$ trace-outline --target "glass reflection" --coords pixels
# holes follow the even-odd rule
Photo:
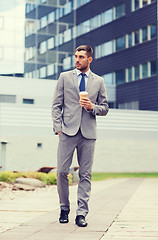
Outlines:
[[[1,35],[0,42],[0,75],[19,76],[23,76],[24,74],[24,58],[25,40],[25,36],[24,32],[25,26],[25,1],[23,0],[11,0],[13,1],[5,0],[6,1],[0,0],[0,37]]]

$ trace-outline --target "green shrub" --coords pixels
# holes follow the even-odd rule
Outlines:
[[[56,172],[52,173],[33,172],[15,172],[3,171],[5,172],[0,172],[0,181],[10,183],[14,183],[16,178],[22,177],[27,178],[34,178],[42,181],[43,182],[47,185],[56,185],[57,183],[57,176]],[[70,174],[68,175],[69,183],[70,184],[72,184],[72,175]]]
[[[0,172],[0,181],[10,183],[14,183],[14,182],[17,177],[21,177],[24,175],[21,173],[17,173],[6,171],[4,172]]]

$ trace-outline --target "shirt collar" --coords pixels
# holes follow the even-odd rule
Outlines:
[[[78,77],[82,72],[80,70],[76,69],[77,75]],[[85,72],[85,73],[88,78],[90,71],[90,70],[89,68],[87,72]]]

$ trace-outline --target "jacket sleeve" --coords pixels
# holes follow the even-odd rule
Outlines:
[[[104,82],[104,80],[105,79],[101,78],[100,91],[99,89],[97,100],[95,104],[94,105],[94,110],[95,114],[101,116],[105,116],[108,112],[109,110],[107,97],[106,90]]]
[[[64,97],[64,85],[63,83],[64,79],[61,73],[60,76],[58,80],[54,95],[52,105],[52,114],[53,126],[53,130],[55,133],[56,134],[62,130],[62,112]]]

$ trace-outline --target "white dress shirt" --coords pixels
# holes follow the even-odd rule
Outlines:
[[[80,70],[76,69],[78,82],[78,86],[79,86],[81,81],[82,75],[81,74],[82,72]],[[90,68],[88,71],[84,73],[85,75],[85,91],[86,89],[87,84],[90,71]],[[90,112],[88,111],[92,112],[93,115],[95,115],[95,111],[94,104],[93,105],[93,110],[87,110],[86,108],[86,111]]]
[[[81,74],[82,72],[80,70],[76,69],[78,82],[78,86],[79,86],[81,81],[82,75]],[[88,71],[84,73],[85,75],[85,90],[87,85],[87,84],[90,71],[90,68]]]

